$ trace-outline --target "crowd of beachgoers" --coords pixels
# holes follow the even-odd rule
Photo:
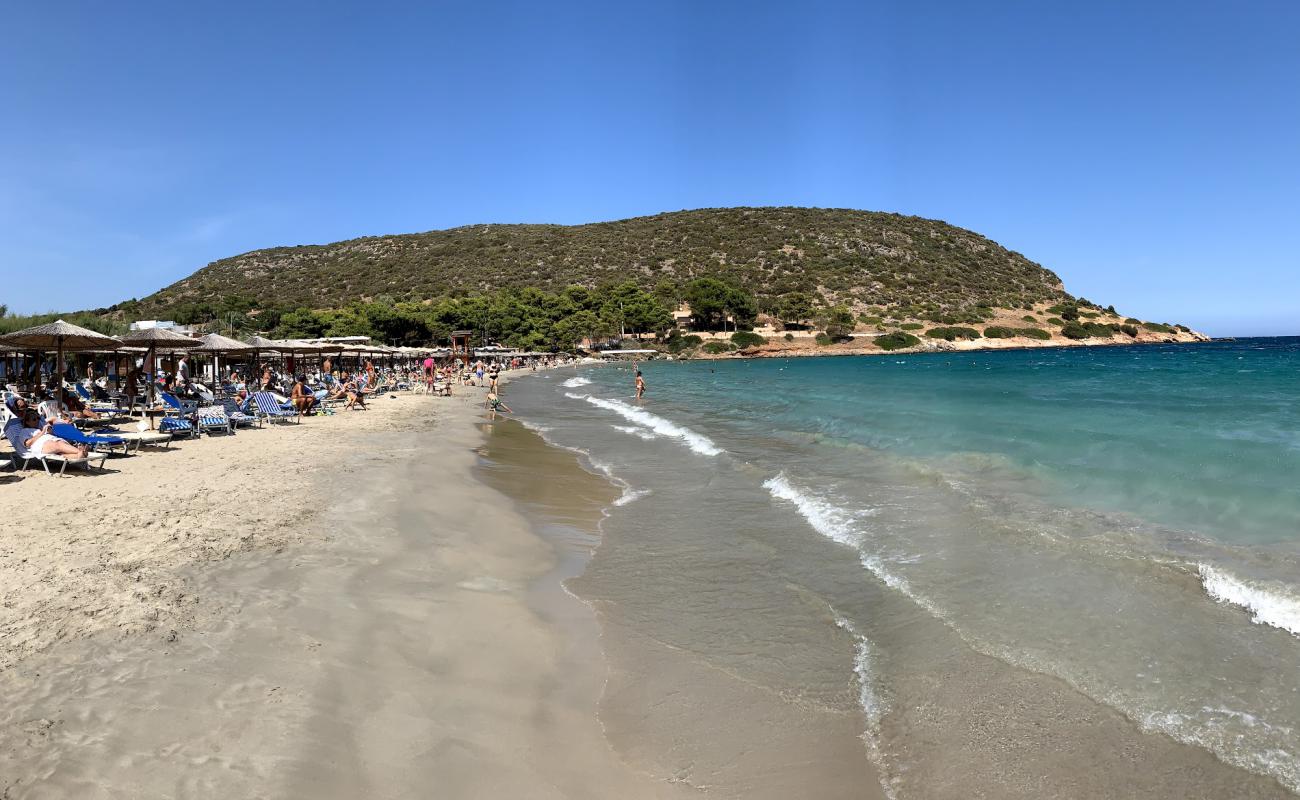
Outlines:
[[[274,422],[300,422],[304,417],[327,416],[343,411],[365,411],[374,400],[404,392],[451,397],[458,386],[485,389],[484,406],[492,413],[510,410],[500,398],[501,373],[510,370],[531,370],[563,364],[568,357],[414,360],[377,366],[372,359],[358,360],[350,367],[341,366],[328,357],[295,373],[292,362],[277,361],[233,365],[205,383],[195,377],[188,356],[163,361],[151,374],[142,360],[111,377],[91,359],[58,374],[46,374],[26,387],[17,383],[6,384],[0,418],[11,453],[0,452],[0,467],[23,468],[39,464],[49,473],[66,474],[69,466],[102,467],[110,455],[128,455],[147,446],[168,447],[174,440],[234,434],[240,429],[261,427]]]

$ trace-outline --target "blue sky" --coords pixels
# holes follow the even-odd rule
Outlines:
[[[587,222],[694,207],[800,205],[887,210],[938,218],[981,232],[1060,273],[1071,291],[1143,318],[1182,322],[1219,334],[1300,334],[1300,17],[1296,2],[1202,3],[898,2],[372,3],[8,3],[0,11],[6,41],[0,64],[0,273],[34,278],[7,284],[0,301],[24,312],[101,306],[151,292],[218,258],[265,246],[333,241],[361,235],[419,231],[480,222]]]

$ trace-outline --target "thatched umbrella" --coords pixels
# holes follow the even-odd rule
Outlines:
[[[55,370],[61,382],[63,365],[63,352],[67,351],[93,349],[118,346],[122,343],[113,337],[68,323],[60,319],[53,322],[13,332],[0,337],[0,345],[21,349],[25,348],[40,351],[54,347],[58,353]]]
[[[246,344],[252,349],[253,355],[253,365],[252,372],[249,376],[250,381],[259,379],[260,375],[256,374],[260,365],[260,354],[267,352],[279,354],[281,351],[281,345],[277,342],[258,335],[253,335],[247,340]]]
[[[211,354],[214,362],[213,367],[214,382],[219,382],[219,357],[224,355],[248,353],[253,351],[253,347],[240,341],[223,336],[217,333],[210,333],[196,340],[201,344],[190,352],[198,353]]]
[[[122,343],[134,346],[148,347],[145,364],[152,375],[154,366],[153,360],[160,345],[164,351],[191,350],[201,345],[198,340],[165,328],[155,327],[128,332],[120,338]],[[150,400],[152,404],[156,399],[156,380],[151,379],[149,383]]]

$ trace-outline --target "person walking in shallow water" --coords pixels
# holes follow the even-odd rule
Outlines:
[[[641,372],[638,367],[635,372],[635,377],[636,399],[642,399],[646,390],[646,385]]]

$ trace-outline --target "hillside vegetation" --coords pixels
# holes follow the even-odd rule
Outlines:
[[[217,261],[153,295],[99,310],[106,325],[153,316],[201,326],[284,337],[366,335],[384,343],[416,345],[447,341],[451,330],[473,330],[478,338],[530,349],[563,350],[625,334],[643,334],[674,355],[774,354],[804,347],[878,349],[1023,346],[1046,341],[1060,343],[1194,340],[1200,335],[1180,326],[1121,317],[1115,309],[1068,295],[1055,273],[977,234],[935,220],[866,211],[790,208],[741,208],[686,211],[590,225],[481,225],[427,233],[366,238],[324,245],[271,248]],[[683,302],[689,305],[695,333],[724,332],[720,341],[675,330],[672,312]],[[740,334],[756,327],[779,338]]]
[[[219,260],[153,295],[119,306],[127,315],[205,317],[231,306],[329,309],[379,297],[407,303],[529,286],[553,292],[574,284],[590,288],[631,281],[666,298],[696,277],[715,277],[751,292],[765,311],[784,295],[801,292],[826,303],[906,308],[919,312],[986,306],[1014,308],[1067,298],[1056,274],[976,233],[930,219],[856,210],[793,208],[736,208],[685,211],[586,225],[478,225],[424,233],[363,238],[329,244],[269,248]]]

